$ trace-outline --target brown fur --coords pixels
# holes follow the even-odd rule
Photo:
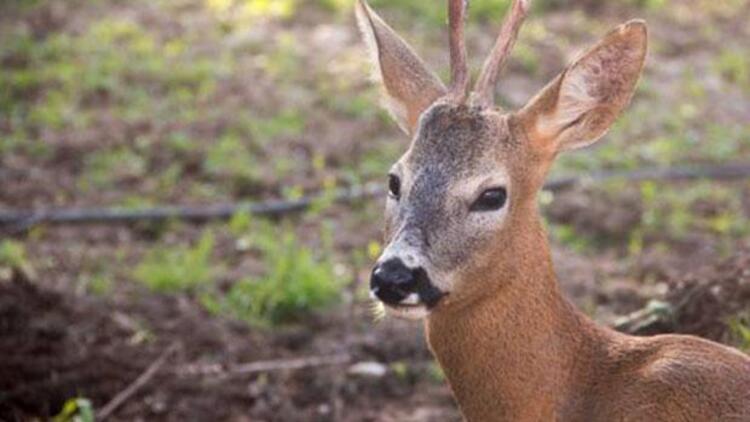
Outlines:
[[[633,21],[615,29],[573,63],[517,114],[504,114],[481,103],[464,104],[454,95],[432,99],[442,89],[417,91],[408,87],[423,86],[431,73],[391,31],[360,1],[360,24],[372,25],[377,36],[378,62],[386,93],[409,111],[408,126],[414,137],[411,147],[393,169],[402,181],[400,201],[390,200],[386,215],[386,239],[391,247],[394,243],[430,272],[445,295],[424,320],[429,346],[443,369],[464,416],[471,421],[750,421],[750,358],[728,347],[689,336],[631,337],[596,325],[562,297],[552,265],[547,238],[538,212],[536,195],[555,156],[561,151],[591,144],[603,135],[630,100],[645,60],[647,35],[644,22]],[[503,214],[471,214],[466,207],[478,194],[470,182],[484,176],[505,181],[509,198]]]
[[[627,336],[596,325],[564,299],[559,290],[550,259],[546,237],[537,214],[530,207],[514,216],[504,237],[514,243],[493,255],[493,268],[480,268],[466,275],[474,285],[483,285],[483,292],[470,299],[465,297],[459,302],[447,301],[429,315],[425,325],[429,346],[444,370],[463,415],[470,421],[750,421],[750,360],[736,351],[711,342],[688,336],[661,336],[642,338]]]

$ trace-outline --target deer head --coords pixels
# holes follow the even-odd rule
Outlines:
[[[449,307],[465,305],[503,287],[503,275],[518,271],[533,244],[525,241],[531,232],[542,232],[538,219],[536,195],[551,164],[559,152],[589,145],[601,138],[630,100],[644,63],[648,41],[645,23],[633,20],[618,27],[581,55],[519,111],[507,112],[494,105],[493,96],[498,75],[516,40],[522,22],[529,10],[529,0],[514,0],[495,45],[470,93],[463,29],[467,5],[465,0],[448,0],[451,82],[447,88],[414,52],[363,0],[359,0],[356,9],[357,19],[375,66],[374,76],[382,88],[383,105],[412,140],[407,151],[393,166],[389,173],[385,231],[386,246],[371,275],[371,291],[395,317],[420,318]]]

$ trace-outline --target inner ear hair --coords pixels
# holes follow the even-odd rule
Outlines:
[[[528,136],[537,147],[552,153],[578,148],[592,144],[604,135],[620,113],[629,103],[644,64],[647,50],[647,32],[645,23],[638,19],[619,26],[608,34],[598,43],[583,54],[527,104],[518,114]]]

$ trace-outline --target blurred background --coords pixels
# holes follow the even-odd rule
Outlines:
[[[377,89],[368,82],[369,64],[353,18],[353,0],[8,0],[0,2],[0,212],[98,207],[133,210],[160,205],[204,205],[296,199],[323,192],[310,209],[269,219],[239,213],[227,221],[193,224],[178,219],[115,224],[0,226],[0,419],[19,420],[58,415],[59,420],[91,420],[91,415],[118,420],[356,421],[460,421],[440,371],[426,350],[420,324],[375,319],[366,295],[370,265],[380,252],[381,197],[340,204],[331,199],[336,189],[383,181],[391,164],[406,150],[408,140],[378,107]],[[720,180],[702,176],[688,180],[591,180],[540,196],[561,282],[569,297],[598,321],[632,332],[689,332],[750,349],[750,182],[746,179]],[[497,90],[500,104],[517,109],[561,70],[570,59],[621,21],[639,17],[648,20],[652,40],[647,66],[632,104],[606,138],[596,146],[561,156],[551,178],[691,166],[705,168],[750,162],[750,2],[741,0],[537,0]],[[445,79],[448,75],[444,1],[372,0],[371,4]],[[492,46],[509,0],[472,0],[467,32],[471,62],[476,71]],[[127,386],[155,369],[135,391],[125,395]]]

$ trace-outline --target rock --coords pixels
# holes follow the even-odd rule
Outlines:
[[[369,362],[360,362],[350,366],[348,370],[348,374],[355,376],[367,377],[372,378],[381,378],[387,373],[388,367],[378,362],[371,361]]]

